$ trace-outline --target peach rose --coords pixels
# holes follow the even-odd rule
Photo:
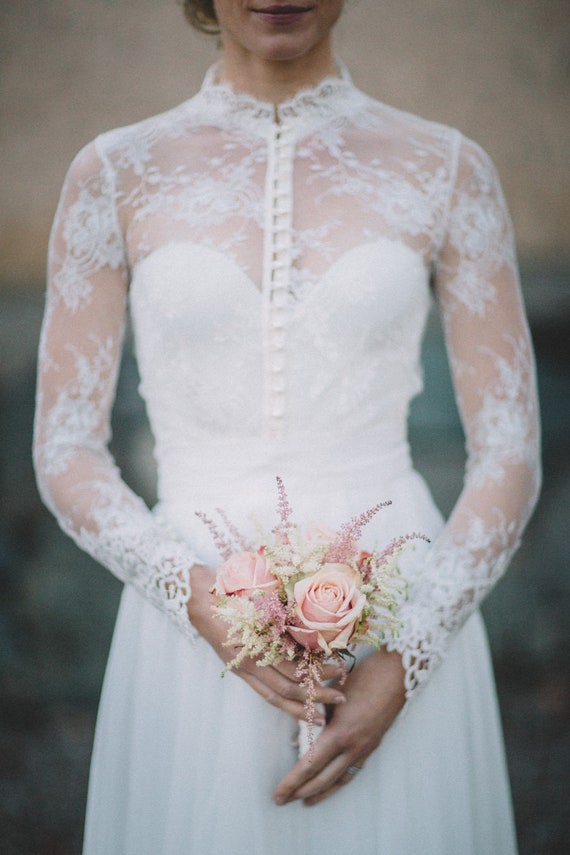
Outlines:
[[[333,650],[346,648],[366,602],[366,596],[360,592],[361,578],[358,572],[346,564],[327,563],[314,574],[296,583],[293,590],[295,623],[287,628],[292,637],[304,647],[310,650],[322,650],[329,656]]]
[[[249,597],[257,590],[270,591],[278,587],[278,581],[270,571],[268,563],[264,555],[258,552],[244,552],[237,553],[218,568],[214,589],[214,593],[219,596],[235,595]]]

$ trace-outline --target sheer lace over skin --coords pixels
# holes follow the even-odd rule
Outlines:
[[[142,386],[156,443],[160,500],[168,502],[177,490],[191,492],[191,466],[183,483],[175,477],[188,449],[210,460],[242,458],[266,461],[308,445],[322,449],[377,444],[384,454],[405,446],[408,403],[421,388],[419,349],[433,287],[443,320],[455,389],[467,440],[468,463],[463,491],[444,530],[409,575],[409,597],[402,609],[403,631],[389,645],[403,654],[408,694],[425,681],[444,656],[449,640],[504,572],[533,507],[539,486],[538,428],[533,359],[519,292],[510,222],[495,172],[485,152],[457,132],[380,104],[357,91],[345,72],[275,108],[216,84],[211,70],[199,95],[159,117],[102,135],[77,156],[66,179],[51,238],[47,305],[41,341],[35,455],[40,491],[66,532],[123,581],[133,585],[188,634],[193,633],[185,612],[195,546],[162,514],[149,511],[123,482],[108,451],[109,427],[128,299],[132,308]]]

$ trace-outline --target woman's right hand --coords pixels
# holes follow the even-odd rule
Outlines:
[[[247,657],[233,673],[245,680],[249,685],[269,703],[288,713],[297,720],[305,720],[305,707],[306,691],[300,684],[301,678],[296,676],[296,662],[283,661],[277,665],[258,666],[256,661]],[[188,616],[195,629],[205,638],[224,663],[228,664],[237,655],[238,647],[228,643],[228,631],[227,624],[213,615],[213,598],[210,592],[215,582],[215,573],[209,568],[203,565],[195,565],[191,568],[190,577],[192,594],[187,605]],[[343,692],[336,686],[319,686],[314,701],[323,705],[343,703],[345,699]],[[323,669],[323,680],[335,680],[343,676],[342,669],[338,665],[326,665]],[[325,724],[324,716],[315,710],[314,724]]]

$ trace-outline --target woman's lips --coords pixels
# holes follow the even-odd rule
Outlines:
[[[261,19],[266,22],[277,26],[294,24],[301,20],[307,14],[313,10],[314,6],[304,6],[288,4],[286,5],[273,5],[258,9],[251,10]]]

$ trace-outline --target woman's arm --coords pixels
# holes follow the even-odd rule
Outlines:
[[[485,153],[473,143],[464,140],[459,152],[457,175],[451,199],[446,235],[435,272],[436,292],[442,316],[455,393],[467,441],[467,465],[463,489],[446,526],[410,579],[409,599],[402,609],[403,630],[390,649],[401,652],[406,670],[407,696],[424,683],[442,660],[451,637],[480,604],[507,567],[537,500],[540,483],[539,423],[533,352],[519,287],[511,224],[495,170]]]
[[[156,606],[167,613],[185,634],[193,632],[185,608],[190,594],[189,571],[194,560],[188,545],[167,528],[124,483],[106,446],[110,437],[110,412],[114,396],[123,339],[128,283],[127,267],[116,207],[116,193],[112,171],[95,142],[84,149],[72,164],[63,189],[50,240],[47,299],[40,344],[34,454],[38,484],[42,496],[63,529],[82,547],[123,581],[133,585]]]

